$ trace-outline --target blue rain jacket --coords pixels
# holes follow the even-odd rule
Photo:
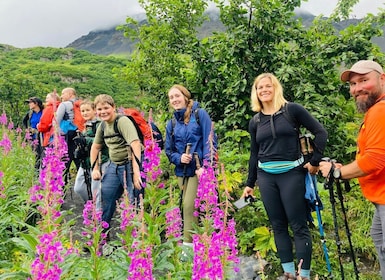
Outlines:
[[[199,108],[199,103],[195,100],[191,112],[190,120],[188,124],[184,124],[184,115],[186,108],[174,112],[174,116],[176,120],[175,127],[172,127],[172,120],[169,120],[166,127],[166,136],[165,151],[170,162],[175,165],[175,172],[176,176],[181,177],[186,176],[191,177],[195,175],[196,165],[194,158],[186,168],[186,174],[183,173],[184,166],[181,162],[181,156],[186,150],[187,143],[192,143],[190,153],[192,154],[197,151],[202,167],[204,160],[209,161],[211,153],[210,152],[210,147],[209,138],[212,126],[212,122],[207,112],[203,109],[198,109],[199,119],[199,124],[198,124],[194,113],[197,108]]]

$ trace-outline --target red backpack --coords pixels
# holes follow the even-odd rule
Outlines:
[[[149,124],[144,118],[141,112],[133,108],[127,108],[123,110],[124,115],[130,118],[130,119],[134,124],[137,130],[139,137],[144,146],[145,141],[148,140],[152,140],[152,132],[151,128]]]
[[[82,116],[81,113],[80,109],[80,105],[82,102],[82,100],[78,99],[74,101],[71,100],[71,101],[73,105],[74,118],[72,122],[76,126],[79,131],[83,131],[85,127],[85,121]]]
[[[122,115],[117,115],[117,116],[114,122],[114,132],[116,132],[112,135],[107,135],[109,136],[104,135],[104,126],[105,126],[104,122],[101,123],[101,127],[103,138],[109,138],[117,136],[122,137],[122,136],[118,128],[118,120],[122,117],[127,117],[131,120],[135,127],[137,131],[138,136],[142,144],[144,145],[146,140],[151,140],[152,138],[152,131],[150,126],[139,111],[135,109],[131,108],[127,108],[122,110]]]

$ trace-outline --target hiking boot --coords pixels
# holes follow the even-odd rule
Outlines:
[[[281,280],[295,280],[297,279],[293,274],[286,272],[285,271],[284,275],[279,278]]]

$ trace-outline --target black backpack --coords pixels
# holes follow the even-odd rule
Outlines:
[[[306,159],[306,157],[310,158],[312,153],[313,153],[315,146],[312,138],[313,136],[312,134],[308,133],[301,134],[300,125],[296,118],[291,115],[289,111],[290,103],[285,103],[283,107],[278,111],[274,114],[283,114],[283,115],[286,119],[293,127],[297,133],[299,139],[298,144],[299,142],[298,148],[299,150]],[[260,112],[254,115],[253,120],[253,121],[257,123],[257,127],[259,125],[260,121]],[[273,138],[276,138],[275,131],[276,130],[272,129]]]

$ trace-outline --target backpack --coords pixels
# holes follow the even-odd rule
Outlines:
[[[155,124],[149,124],[138,110],[131,108],[123,109],[123,115],[118,115],[114,122],[114,134],[109,136],[104,136],[104,126],[105,126],[104,122],[101,123],[102,127],[101,126],[103,138],[109,138],[117,136],[122,137],[121,133],[119,132],[118,125],[118,120],[122,117],[127,117],[131,120],[135,127],[140,141],[145,146],[145,141],[155,139],[161,149],[163,145],[163,139],[161,134],[159,130]],[[156,130],[151,128],[155,126]],[[158,141],[159,138],[162,141]]]
[[[68,100],[72,103],[73,107],[72,109],[74,117],[70,121],[69,116],[67,112],[65,112],[63,119],[60,124],[61,131],[65,134],[67,134],[69,130],[73,131],[77,130],[79,131],[83,131],[85,127],[85,122],[86,122],[83,118],[81,114],[80,107],[81,102],[82,104],[82,100],[78,99],[74,101],[72,100]]]
[[[79,131],[83,131],[85,127],[85,121],[82,116],[81,113],[80,109],[80,105],[82,102],[83,101],[79,99],[75,100],[76,101],[71,100],[73,106],[74,118],[72,122],[76,126]]]
[[[296,131],[298,135],[299,139],[299,149],[305,158],[307,157],[310,158],[315,146],[310,133],[301,134],[300,127],[300,125],[296,119],[290,114],[289,109],[289,103],[285,103],[283,107],[277,112],[274,114],[281,114],[281,112],[286,119],[293,127]],[[258,113],[254,115],[253,120],[254,121],[259,125],[260,121],[260,112],[258,112]],[[272,130],[273,136],[274,139],[275,137],[275,132],[276,131]]]

